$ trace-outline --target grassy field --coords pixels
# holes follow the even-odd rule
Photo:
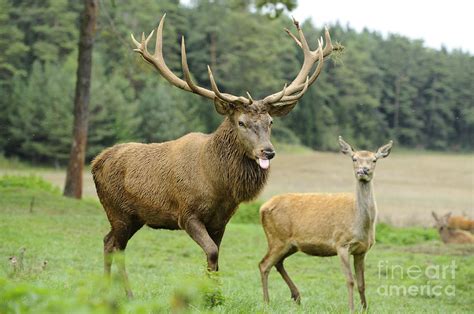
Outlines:
[[[257,264],[266,252],[266,241],[261,228],[258,224],[235,222],[249,220],[245,215],[255,210],[256,206],[245,206],[229,225],[222,244],[219,275],[210,277],[205,273],[204,253],[190,238],[180,231],[157,231],[145,228],[136,234],[129,244],[126,257],[129,275],[136,298],[129,302],[115,276],[111,282],[104,281],[102,274],[102,238],[108,230],[108,224],[100,206],[94,198],[78,201],[61,197],[59,189],[35,177],[24,179],[12,177],[0,179],[0,313],[157,313],[173,311],[224,313],[282,313],[347,312],[347,292],[337,257],[318,258],[297,254],[286,261],[288,271],[298,286],[302,295],[302,303],[299,307],[291,302],[288,289],[276,271],[272,271],[270,278],[270,306],[263,305]],[[419,228],[396,228],[380,224],[377,244],[367,257],[366,282],[370,313],[432,313],[471,312],[474,307],[474,246],[446,246],[439,242],[435,230]],[[21,248],[25,249],[22,268],[13,269],[9,256],[19,257]],[[420,269],[417,277],[410,271],[415,268]],[[395,166],[387,163],[386,171]]]

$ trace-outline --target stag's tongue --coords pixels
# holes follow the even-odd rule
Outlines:
[[[259,166],[263,169],[268,169],[268,168],[270,164],[270,160],[266,159],[263,159],[259,158],[258,161]]]

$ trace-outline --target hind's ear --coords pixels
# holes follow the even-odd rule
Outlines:
[[[439,219],[437,215],[434,211],[432,211],[432,215],[435,220],[438,221],[439,221]]]
[[[339,144],[341,148],[341,152],[344,154],[351,156],[354,154],[354,150],[352,146],[343,140],[342,136],[339,136]]]
[[[235,108],[233,104],[225,102],[216,97],[215,99],[214,97],[214,102],[215,108],[218,113],[222,115],[231,115]]]
[[[391,140],[389,143],[383,146],[378,149],[375,155],[377,159],[384,158],[388,156],[389,156],[390,153],[393,145],[393,141]]]

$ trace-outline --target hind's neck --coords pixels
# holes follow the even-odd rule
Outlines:
[[[360,237],[366,238],[371,232],[375,233],[375,229],[374,227],[376,219],[377,213],[377,208],[374,193],[372,181],[368,182],[361,181],[357,180],[356,189],[356,215],[355,224],[356,232]]]

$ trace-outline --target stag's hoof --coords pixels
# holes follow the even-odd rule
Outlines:
[[[291,298],[294,300],[296,304],[300,305],[301,303],[301,299],[299,294],[293,294],[292,293]]]

